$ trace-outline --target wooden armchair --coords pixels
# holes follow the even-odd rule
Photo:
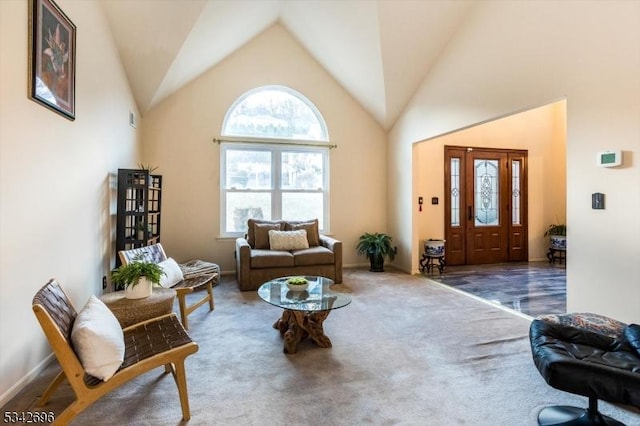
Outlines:
[[[71,335],[73,326],[78,313],[63,290],[55,280],[51,280],[33,297],[32,308],[60,364],[62,370],[49,386],[39,401],[38,406],[43,406],[65,378],[69,381],[76,398],[55,420],[54,424],[67,425],[76,416],[104,395],[134,378],[155,368],[165,366],[165,372],[172,373],[178,389],[183,419],[188,420],[190,416],[185,369],[184,364],[186,357],[198,351],[198,345],[193,342],[174,313],[135,324],[123,329],[125,348],[123,363],[108,381],[103,381],[86,373],[72,344]]]
[[[188,315],[202,305],[208,302],[210,310],[214,310],[214,299],[212,287],[219,282],[219,267],[215,264],[198,260],[194,260],[179,265],[184,275],[184,279],[171,287],[176,291],[176,295],[178,299],[181,320],[184,327],[188,330]],[[136,259],[158,263],[168,260],[168,258],[161,244],[157,243],[152,245],[134,249],[119,251],[119,257],[122,263],[126,264]],[[206,289],[206,295],[191,305],[187,305],[186,296],[189,294],[201,289]]]

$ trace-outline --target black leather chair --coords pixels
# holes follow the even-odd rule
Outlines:
[[[640,326],[630,325],[623,329],[619,336],[614,337],[587,329],[536,319],[531,323],[529,335],[534,363],[542,376],[549,385],[560,390],[589,397],[589,405],[587,409],[565,406],[546,407],[539,413],[538,422],[540,426],[561,425],[571,426],[590,425],[624,425],[622,423],[602,414],[598,411],[598,400],[629,405],[640,408]]]

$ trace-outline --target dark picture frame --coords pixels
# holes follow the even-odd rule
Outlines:
[[[71,120],[75,120],[75,79],[76,57],[76,27],[72,22],[53,0],[29,0],[29,97],[33,100]]]

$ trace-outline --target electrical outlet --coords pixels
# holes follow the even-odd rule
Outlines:
[[[105,290],[107,289],[107,277],[105,276],[103,276],[102,283],[102,289]]]
[[[393,247],[394,253],[395,254],[397,255],[398,251],[398,247],[396,246]]]

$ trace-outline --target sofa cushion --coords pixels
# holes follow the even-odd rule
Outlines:
[[[316,246],[314,247],[310,247],[306,249],[294,250],[293,253],[294,266],[304,266],[328,264],[335,264],[335,257],[333,252],[324,246]]]
[[[270,241],[269,232],[273,230],[280,231],[281,227],[280,224],[266,223],[254,223],[255,243],[255,249],[270,249]]]
[[[247,236],[247,240],[251,248],[256,248],[255,225],[258,224],[263,225],[261,224],[277,225],[276,229],[280,230],[284,230],[284,221],[274,221],[255,219],[249,219],[247,223],[248,225]],[[266,239],[268,242],[268,229],[265,231],[267,232]]]
[[[289,221],[285,223],[285,230],[299,230],[304,229],[307,233],[307,238],[309,246],[311,247],[320,245],[319,236],[319,231],[318,218],[313,220],[296,222],[294,221]]]
[[[266,250],[260,249],[251,250],[250,266],[257,269],[264,268],[290,267],[294,266],[294,258],[292,253],[287,251]]]
[[[305,230],[291,231],[283,231],[269,230],[269,238],[270,248],[273,250],[292,250],[308,248],[309,246],[307,239],[307,235]]]

